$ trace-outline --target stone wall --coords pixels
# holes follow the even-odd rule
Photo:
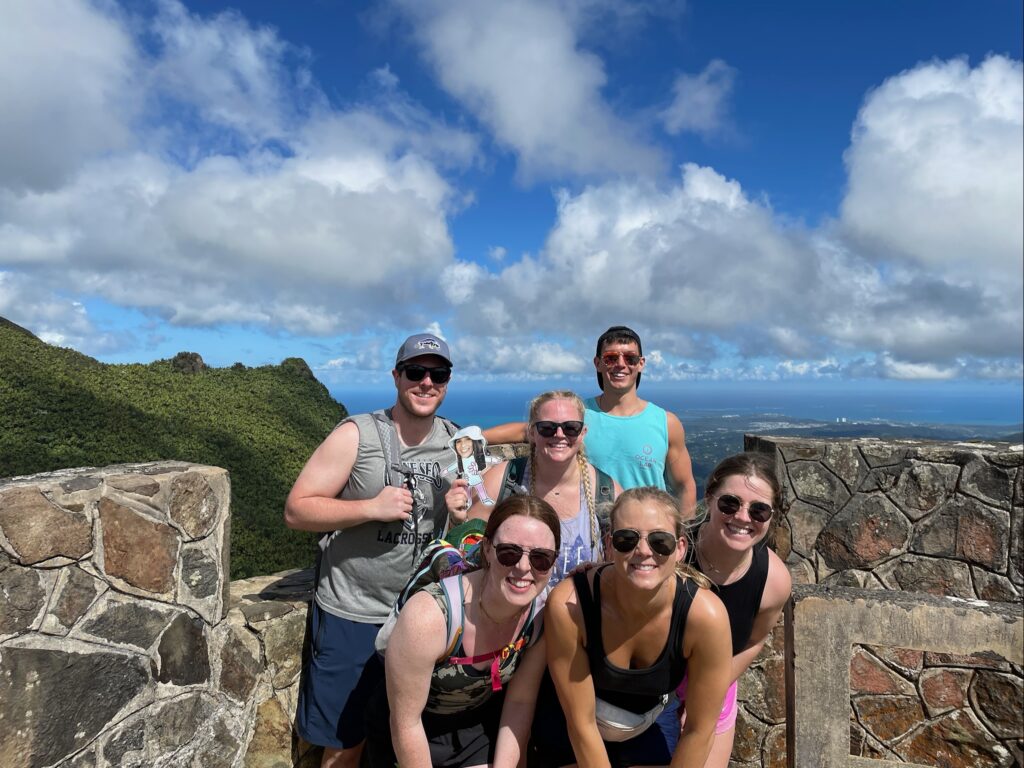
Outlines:
[[[0,765],[10,768],[33,766],[152,765],[230,765],[232,735],[242,731],[246,712],[219,680],[226,672],[220,656],[232,645],[221,627],[228,600],[229,481],[225,470],[193,465],[157,463],[68,471],[0,482]]]
[[[1022,587],[1022,526],[1024,522],[1024,456],[1019,445],[913,441],[835,440],[746,436],[746,449],[772,455],[785,491],[775,547],[789,567],[795,584],[816,584],[829,587],[901,591],[1011,604],[1019,613]],[[850,649],[848,712],[851,754],[906,763],[909,743],[925,734],[945,733],[970,758],[935,757],[929,766],[1024,765],[1021,753],[1024,728],[1019,717],[993,721],[976,715],[978,696],[989,696],[981,689],[998,690],[1019,712],[1024,705],[1020,661],[984,655],[948,655],[928,646],[890,647],[865,643]],[[786,711],[784,642],[781,623],[762,654],[741,681],[737,740],[732,767],[786,766]]]
[[[227,583],[230,492],[227,474],[219,469],[176,462],[67,471],[0,481],[0,765],[13,767],[224,766],[259,768],[318,765],[319,755],[292,735],[312,573],[305,571]],[[1020,448],[869,440],[837,441],[747,437],[747,448],[773,454],[786,488],[777,547],[798,583],[875,590],[902,590],[1006,602],[1020,612],[1023,474]],[[987,653],[979,656],[911,646],[893,647],[868,636],[849,651],[847,713],[851,759],[903,759],[913,738],[931,745],[957,744],[977,762],[937,761],[937,765],[1022,765],[1020,717],[1021,661]],[[786,646],[781,625],[741,683],[734,768],[786,766]],[[892,711],[923,713],[897,721]],[[832,618],[815,619],[827,633]],[[821,765],[809,757],[800,767]]]

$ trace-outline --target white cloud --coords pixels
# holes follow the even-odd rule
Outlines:
[[[4,114],[0,122],[0,183],[18,191],[55,189],[76,171],[83,160],[98,153],[125,149],[135,143],[129,125],[141,106],[142,90],[136,76],[140,63],[138,52],[122,20],[90,3],[73,0],[12,0],[4,3],[0,37],[0,103]]]
[[[687,131],[710,137],[723,132],[731,133],[733,129],[730,122],[728,101],[731,96],[736,76],[736,70],[720,59],[714,59],[698,75],[680,74],[673,83],[673,102],[660,114],[667,133],[674,135]]]
[[[492,260],[498,262],[503,261],[507,254],[507,248],[500,246],[491,246],[488,250],[488,257]]]
[[[536,0],[483,1],[479,0],[394,0],[407,16],[426,58],[436,72],[441,86],[468,108],[489,129],[499,144],[517,153],[520,176],[525,179],[657,171],[662,165],[660,154],[642,138],[636,126],[614,113],[601,94],[607,79],[601,59],[581,47],[576,25],[581,23],[581,8]]]
[[[13,102],[23,107],[8,142],[34,162],[50,153],[34,146],[36,126],[48,124],[47,110],[79,89],[96,94],[82,120],[90,136],[126,137],[118,144],[70,139],[58,174],[49,166],[11,169],[0,159],[0,267],[30,270],[37,285],[54,291],[71,284],[77,293],[144,310],[181,325],[251,324],[314,334],[331,334],[379,316],[384,304],[393,323],[422,323],[421,307],[439,304],[442,294],[436,278],[453,257],[446,217],[462,203],[441,170],[475,162],[476,138],[433,117],[399,90],[396,78],[380,70],[372,76],[373,95],[344,111],[330,109],[306,71],[301,57],[267,28],[254,28],[234,11],[203,20],[171,0],[164,0],[150,26],[136,19],[135,34],[156,34],[157,51],[142,57],[124,19],[101,15],[85,2],[41,3],[16,9],[21,32],[48,25],[53,36],[79,41],[66,47],[46,46],[45,71],[61,72],[61,78],[36,78],[37,96]],[[135,123],[109,106],[137,95],[122,73],[131,61],[136,79],[147,82],[146,112]],[[8,71],[31,71],[38,58],[33,48],[0,49]],[[76,23],[91,31],[106,50],[79,52],[86,44]],[[30,179],[50,180],[50,186],[31,193],[23,188]],[[198,127],[184,134],[176,128],[195,122]],[[0,79],[0,101],[11,89]]]
[[[1024,162],[1024,76],[1021,62],[993,55],[972,70],[965,58],[924,64],[890,78],[868,95],[855,123],[851,144],[845,155],[850,184],[842,206],[842,224],[847,233],[880,260],[905,258],[924,266],[972,279],[1009,280],[1019,286],[1021,257],[1024,250]]]

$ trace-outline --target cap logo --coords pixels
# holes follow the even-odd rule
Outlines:
[[[440,345],[435,340],[431,339],[422,339],[415,345],[417,349],[433,349],[435,350],[440,348]]]

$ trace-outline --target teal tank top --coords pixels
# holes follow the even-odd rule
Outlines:
[[[595,398],[585,400],[585,421],[588,430],[584,442],[588,460],[616,480],[625,489],[643,486],[651,486],[666,489],[665,471],[668,446],[667,411],[649,401],[644,410],[633,416],[615,416],[602,412]]]

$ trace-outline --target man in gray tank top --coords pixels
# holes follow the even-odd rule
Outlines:
[[[362,748],[366,699],[383,677],[383,667],[374,651],[374,638],[413,569],[425,543],[443,532],[447,519],[446,493],[451,486],[440,474],[455,458],[448,444],[454,426],[435,415],[445,396],[452,365],[447,342],[431,334],[410,336],[399,349],[392,373],[397,391],[396,403],[387,413],[394,429],[379,433],[371,413],[344,419],[314,452],[297,479],[285,504],[285,522],[290,528],[325,533],[312,612],[310,658],[304,674],[295,727],[307,742],[325,747],[322,766],[357,766]],[[397,439],[400,452],[402,485],[389,484],[388,452],[381,441]],[[463,481],[456,481],[452,509],[462,509]]]

